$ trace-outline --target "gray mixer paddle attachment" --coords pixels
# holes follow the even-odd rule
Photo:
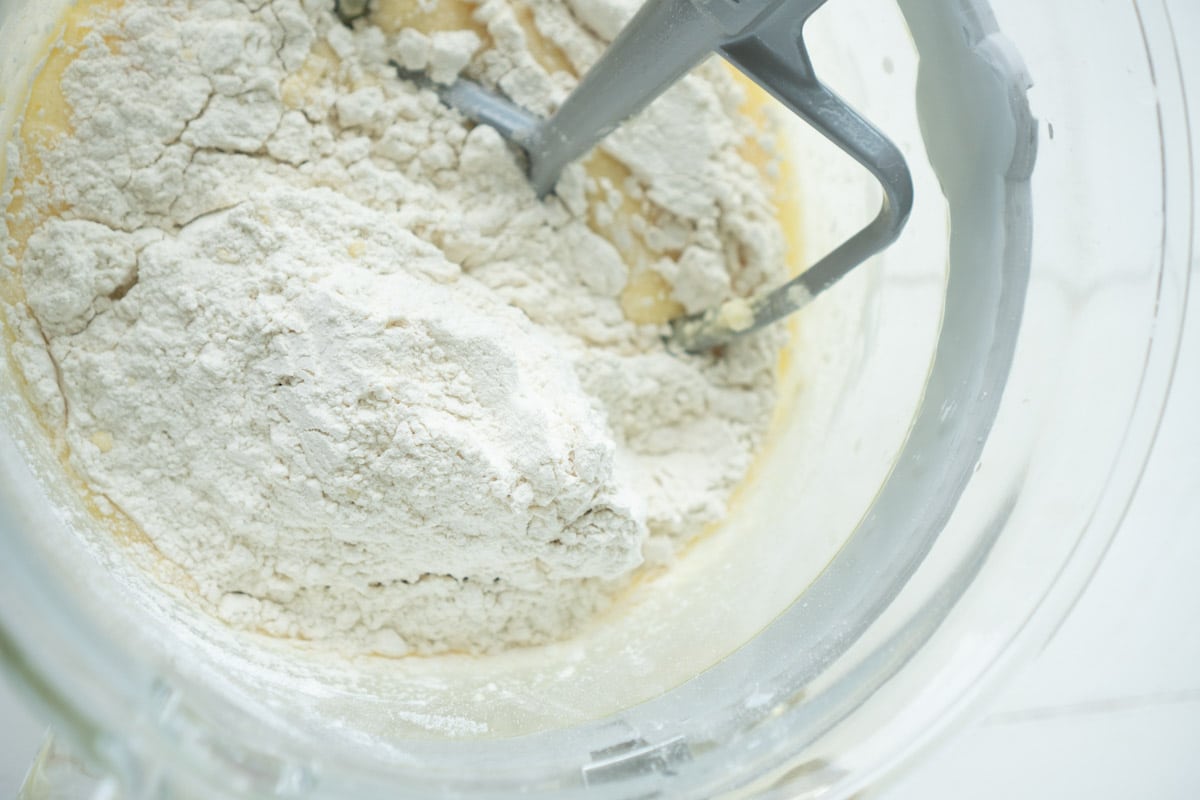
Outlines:
[[[448,85],[434,85],[427,77],[399,68],[401,76],[435,89],[444,102],[475,121],[492,126],[527,153],[530,182],[541,197],[551,192],[563,168],[584,154],[629,117],[637,113],[710,54],[715,51],[866,168],[882,184],[884,197],[879,213],[869,224],[789,282],[751,299],[736,299],[672,322],[667,346],[696,354],[722,345],[797,311],[864,261],[896,241],[909,216],[913,200],[912,180],[904,158],[892,142],[818,80],[804,44],[802,27],[825,0],[648,0],[553,115],[543,120],[505,98],[464,78]]]

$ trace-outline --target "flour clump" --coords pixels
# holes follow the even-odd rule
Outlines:
[[[532,19],[504,0],[469,6],[462,30],[428,30],[379,14],[345,27],[329,2],[127,2],[96,8],[60,82],[70,127],[23,140],[30,166],[10,188],[8,259],[24,293],[6,312],[22,322],[13,354],[71,465],[110,514],[133,523],[190,579],[176,588],[234,627],[325,643],[347,653],[483,652],[561,639],[607,606],[641,568],[668,564],[685,545],[725,514],[730,495],[748,471],[772,415],[779,334],[770,332],[735,343],[724,357],[675,357],[661,346],[666,321],[686,311],[747,297],[782,278],[785,248],[768,189],[744,149],[762,134],[737,112],[743,91],[717,64],[703,66],[564,177],[554,196],[541,201],[529,187],[520,160],[493,129],[474,125],[395,73],[392,61],[427,69],[444,82],[463,71],[543,113],[559,102],[631,9],[612,0],[534,2]],[[692,136],[681,149],[671,126],[686,116]]]

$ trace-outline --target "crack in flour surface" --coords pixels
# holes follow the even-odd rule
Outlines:
[[[484,652],[560,639],[597,613],[643,569],[669,564],[687,543],[720,519],[764,437],[774,406],[779,332],[739,340],[719,358],[670,356],[661,344],[665,318],[754,293],[784,277],[784,241],[761,169],[746,154],[762,132],[739,114],[742,92],[719,64],[706,64],[608,139],[590,162],[567,169],[553,198],[537,200],[512,149],[490,128],[473,125],[394,73],[393,60],[447,82],[463,71],[540,113],[549,113],[635,9],[625,0],[535,0],[519,8],[503,0],[462,7],[462,26],[447,30],[384,13],[346,28],[328,2],[132,1],[97,6],[60,82],[70,124],[46,142],[24,141],[25,171],[10,188],[8,271],[20,276],[24,300],[7,310],[20,336],[12,348],[34,401],[105,513],[130,520],[189,577],[179,588],[212,613],[236,627],[324,642],[346,653]]]

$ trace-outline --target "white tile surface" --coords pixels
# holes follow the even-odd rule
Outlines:
[[[1200,697],[1189,703],[1171,703],[1066,715],[1020,722],[986,723],[969,731],[883,796],[889,800],[928,800],[932,798],[969,798],[973,800],[1040,800],[1047,797],[1057,800],[1121,798],[1153,798],[1157,800],[1188,800],[1200,796],[1200,775],[1195,758],[1200,738]]]

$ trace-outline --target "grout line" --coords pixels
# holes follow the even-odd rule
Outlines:
[[[1179,704],[1200,703],[1200,689],[1142,694],[1091,701],[1059,706],[1049,706],[988,714],[979,725],[986,726],[1027,723],[1066,717],[1093,715],[1134,710],[1150,707]]]

